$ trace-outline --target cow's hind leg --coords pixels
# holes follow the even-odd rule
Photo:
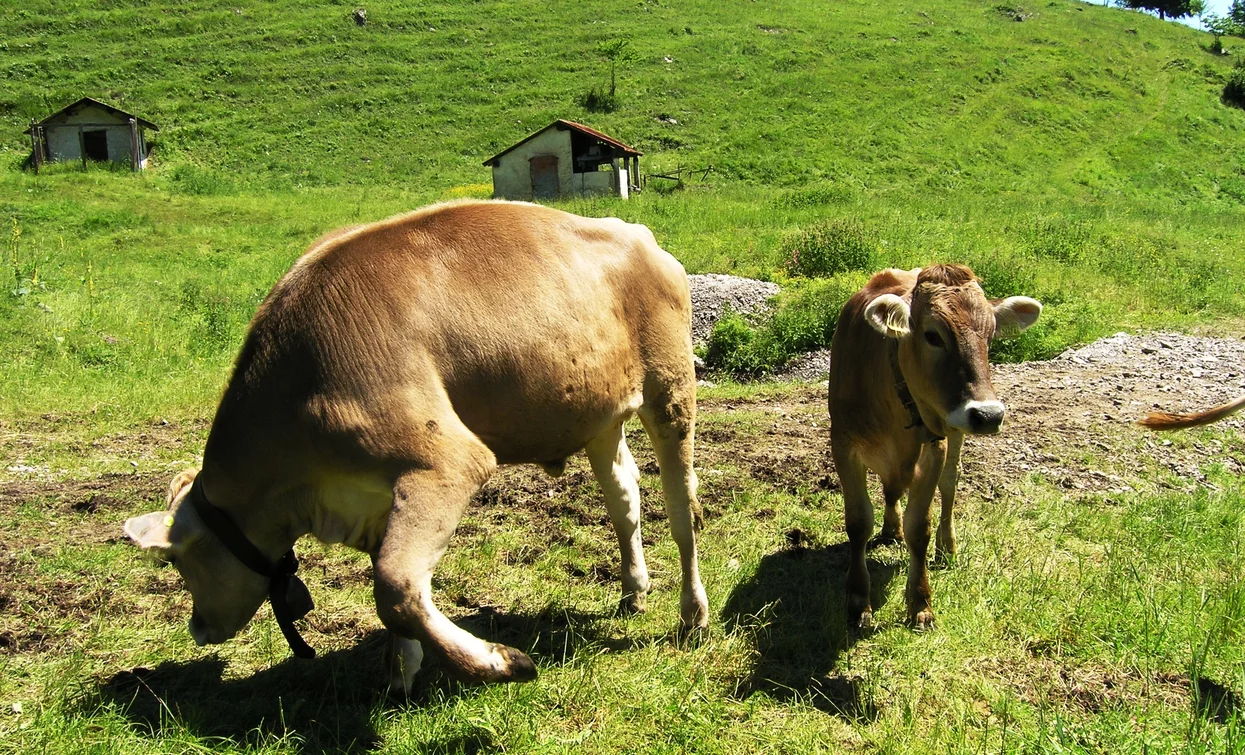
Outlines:
[[[639,411],[640,418],[652,442],[659,466],[666,511],[673,536],[679,549],[682,572],[680,611],[682,630],[686,632],[706,629],[708,625],[708,602],[699,574],[697,547],[697,534],[702,523],[701,509],[696,499],[697,477],[693,467],[694,426],[695,416],[694,377],[689,359],[687,384],[691,389],[674,393],[659,390],[655,396],[646,395],[645,403]]]
[[[903,542],[903,534],[899,504],[909,483],[885,481],[883,483],[884,506],[883,525],[879,534],[870,541],[870,547],[874,547]]]
[[[643,613],[650,584],[641,543],[641,502],[639,486],[639,470],[630,452],[625,439],[623,424],[620,420],[588,444],[586,451],[594,473],[602,489],[609,514],[616,532],[621,552],[622,611]]]
[[[874,528],[874,513],[867,489],[867,473],[865,465],[851,453],[846,442],[832,438],[832,449],[835,466],[843,490],[845,524],[850,550],[845,589],[847,620],[849,626],[867,629],[873,624],[870,590],[870,580],[866,559],[867,547]]]
[[[416,464],[398,476],[394,485],[394,501],[383,540],[374,558],[375,596],[379,616],[389,630],[405,640],[416,640],[441,653],[452,675],[471,682],[524,681],[536,678],[536,669],[530,658],[516,649],[483,641],[455,625],[437,609],[432,600],[431,578],[471,497],[496,466],[492,453],[451,415],[442,419],[430,463]],[[400,642],[390,655],[394,663],[410,658],[411,645]],[[408,689],[415,669],[402,669],[403,683]]]

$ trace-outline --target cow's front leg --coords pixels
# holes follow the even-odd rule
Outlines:
[[[956,540],[953,516],[955,498],[960,469],[960,458],[963,441],[963,433],[953,432],[947,436],[947,454],[938,486],[941,503],[941,515],[936,537],[935,563],[948,564],[953,561],[956,551]]]
[[[602,489],[608,511],[616,533],[621,553],[622,598],[620,607],[624,612],[639,613],[644,611],[650,583],[643,552],[641,534],[641,500],[638,482],[640,473],[627,445],[622,425],[620,421],[589,443],[586,449],[594,474]]]
[[[493,469],[492,455],[485,448],[465,445],[454,454],[441,457],[441,465],[456,464],[456,469],[415,469],[400,475],[394,486],[394,501],[384,538],[374,559],[375,595],[378,613],[385,626],[404,640],[416,640],[441,653],[452,675],[471,682],[524,681],[536,678],[536,667],[528,656],[516,649],[482,640],[453,624],[432,602],[431,576],[474,492]],[[405,689],[414,677],[409,669],[390,667],[391,675],[400,672]],[[403,652],[390,653],[392,663],[403,659]],[[413,650],[408,644],[399,648],[405,652]]]
[[[916,629],[933,628],[934,616],[931,605],[931,591],[928,579],[928,548],[931,534],[930,515],[934,493],[942,472],[947,453],[945,441],[939,441],[932,443],[926,443],[922,448],[904,516],[904,533],[910,556],[909,572],[906,591],[906,599],[909,623]]]

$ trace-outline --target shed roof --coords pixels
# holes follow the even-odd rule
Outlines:
[[[143,127],[158,131],[159,127],[152,122],[145,119],[89,97],[83,97],[73,103],[55,112],[35,124],[38,125],[49,125],[52,120],[62,115],[70,115],[86,107],[93,106],[99,107],[112,113],[127,118],[133,118]]]
[[[618,149],[627,157],[640,157],[643,153],[615,139],[596,130],[578,123],[562,119],[558,119],[552,123],[530,134],[526,137],[490,158],[481,164],[489,165],[503,156],[551,128],[558,128],[562,130],[573,130],[606,143]]]

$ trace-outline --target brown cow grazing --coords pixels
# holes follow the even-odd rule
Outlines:
[[[1245,407],[1245,395],[1232,401],[1200,412],[1184,414],[1176,414],[1165,412],[1149,412],[1146,418],[1139,420],[1138,424],[1151,430],[1171,430],[1189,428],[1209,424],[1232,415]]]
[[[685,630],[707,627],[708,607],[697,569],[696,530],[700,520],[693,460],[695,394],[688,281],[680,264],[659,247],[649,229],[614,219],[588,219],[527,203],[465,202],[435,206],[360,228],[336,232],[317,242],[276,285],[254,318],[214,419],[200,471],[178,475],[169,490],[168,509],[127,520],[124,531],[139,545],[174,563],[194,598],[189,630],[198,644],[225,642],[243,628],[267,596],[295,653],[312,655],[291,624],[311,607],[309,597],[295,576],[292,545],[305,534],[365,551],[373,558],[377,612],[394,640],[389,651],[390,684],[409,690],[426,644],[441,653],[453,673],[473,682],[534,679],[536,667],[520,650],[480,640],[447,619],[433,603],[431,576],[469,502],[498,464],[535,463],[556,474],[570,455],[585,449],[621,545],[624,607],[642,611],[650,584],[641,547],[639,473],[624,438],[623,422],[638,415],[654,446],[682,572],[681,619]]]
[[[1024,330],[1039,318],[1041,303],[1026,297],[1012,297],[996,302],[988,301],[969,267],[951,264],[906,271],[890,269],[878,273],[844,305],[832,343],[829,400],[833,457],[843,489],[846,527],[852,548],[846,585],[848,621],[865,628],[873,623],[865,553],[875,521],[866,486],[867,469],[880,476],[885,499],[884,525],[879,540],[905,540],[911,555],[906,597],[909,622],[918,629],[933,625],[926,560],[930,536],[930,510],[936,486],[941,493],[942,514],[937,536],[937,555],[945,560],[955,553],[955,538],[952,515],[963,433],[986,434],[999,432],[1005,411],[990,382],[987,346],[992,338]],[[898,501],[911,490],[901,529]]]

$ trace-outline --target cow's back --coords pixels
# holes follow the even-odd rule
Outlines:
[[[357,455],[362,462],[391,453],[397,424],[421,421],[409,411],[433,394],[447,396],[459,418],[504,461],[554,461],[578,450],[613,417],[638,401],[646,378],[657,372],[691,371],[690,309],[686,278],[680,265],[657,246],[648,229],[613,219],[587,219],[537,205],[497,202],[470,202],[436,206],[318,241],[274,289],[256,317],[217,418],[255,426],[258,414],[298,435],[332,442],[331,456]]]

